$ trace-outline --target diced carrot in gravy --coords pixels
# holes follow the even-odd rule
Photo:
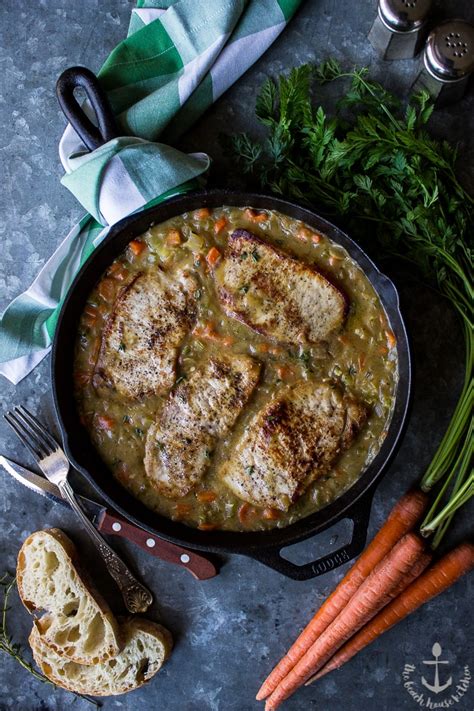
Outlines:
[[[115,420],[107,415],[103,414],[96,416],[96,422],[98,427],[103,430],[110,431],[114,428],[115,424]]]
[[[208,503],[212,502],[217,498],[217,494],[214,491],[210,490],[205,490],[197,492],[196,497],[198,501]]]
[[[216,529],[217,527],[217,525],[216,524],[208,523],[200,523],[199,525],[198,523],[198,528],[203,531],[211,531]]]
[[[211,216],[211,212],[209,208],[202,208],[200,209],[195,211],[194,215],[196,219],[203,220]]]
[[[272,508],[265,508],[262,513],[262,518],[266,520],[276,520],[280,518],[281,516],[281,512],[276,509]]]
[[[136,240],[132,240],[128,245],[134,256],[139,256],[145,248],[147,246],[142,241]]]
[[[218,234],[223,230],[227,223],[227,219],[225,217],[221,217],[215,222],[214,226],[214,230],[215,234]]]
[[[396,345],[396,338],[392,330],[387,330],[386,333],[387,340],[388,346],[391,349],[395,347]]]
[[[212,247],[209,251],[206,256],[206,260],[208,264],[212,267],[218,262],[221,256],[221,254],[217,248],[216,247]]]
[[[277,374],[279,379],[284,380],[288,378],[292,375],[292,371],[290,367],[283,365],[278,365],[276,369]]]
[[[304,227],[301,227],[301,228],[297,230],[296,235],[297,238],[302,241],[309,241],[309,240],[311,236],[311,232],[308,228]]]
[[[182,242],[182,237],[180,231],[176,229],[170,229],[166,237],[166,244],[170,246],[177,246],[181,244]]]
[[[248,503],[243,503],[238,510],[238,517],[241,523],[247,523],[256,516],[257,512],[255,508]]]
[[[178,503],[175,507],[175,512],[177,516],[181,517],[186,516],[190,514],[192,509],[191,505],[188,503]]]
[[[254,222],[259,223],[264,222],[268,220],[268,214],[265,212],[256,212],[256,211],[249,208],[245,209],[245,214],[248,219]]]

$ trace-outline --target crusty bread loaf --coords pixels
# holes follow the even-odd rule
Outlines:
[[[19,552],[17,566],[17,580],[20,597],[26,608],[31,612],[42,610],[49,612],[35,621],[36,636],[46,645],[65,657],[85,665],[93,665],[117,655],[121,647],[119,627],[109,607],[82,572],[80,574],[76,549],[71,540],[60,529],[50,529],[33,533],[25,541]]]
[[[122,694],[139,687],[151,679],[159,670],[171,651],[172,641],[170,633],[162,626],[141,618],[125,619],[121,627],[125,644],[122,650],[115,658],[90,666],[81,665],[61,656],[44,642],[37,628],[33,628],[29,640],[35,660],[41,670],[54,684],[74,692],[94,696],[105,696]]]

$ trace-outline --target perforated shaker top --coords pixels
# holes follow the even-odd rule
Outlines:
[[[380,0],[379,5],[379,13],[382,20],[390,29],[399,32],[408,32],[417,30],[422,26],[431,8],[432,0]]]
[[[425,49],[424,59],[427,70],[436,77],[448,81],[460,80],[469,75],[474,70],[474,26],[465,21],[456,19],[444,22],[437,26],[429,35]]]

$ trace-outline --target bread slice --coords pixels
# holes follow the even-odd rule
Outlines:
[[[37,628],[33,627],[29,640],[35,661],[45,676],[58,686],[74,692],[93,696],[119,695],[133,690],[147,682],[158,672],[171,651],[172,641],[170,633],[162,626],[145,619],[135,618],[124,620],[121,626],[125,643],[122,650],[116,657],[92,666],[81,665],[60,655],[44,642]]]
[[[32,613],[43,609],[49,613],[35,621],[35,628],[40,639],[59,654],[85,665],[94,665],[117,655],[121,647],[119,627],[108,605],[79,569],[77,552],[73,543],[61,530],[54,528],[33,533],[24,542],[19,552],[17,564],[17,579],[19,595],[26,608]]]

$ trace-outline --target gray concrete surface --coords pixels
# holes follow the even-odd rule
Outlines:
[[[0,89],[2,180],[0,195],[1,215],[0,308],[30,283],[38,270],[83,211],[59,182],[61,171],[56,147],[65,123],[54,98],[54,81],[65,67],[79,63],[97,70],[111,49],[124,37],[132,4],[126,0],[3,0],[0,7]],[[128,544],[116,547],[135,561],[136,567],[155,593],[156,602],[151,615],[171,628],[177,644],[169,663],[150,685],[129,695],[105,700],[104,709],[184,711],[251,711],[262,707],[253,699],[259,683],[344,572],[343,568],[312,581],[294,582],[247,558],[236,556],[225,561],[219,577],[199,584],[183,570],[157,561]],[[433,642],[439,641],[455,683],[469,663],[474,674],[472,610],[473,578],[467,578],[396,627],[341,670],[297,695],[284,706],[290,711],[315,708],[332,711],[350,707],[356,711],[401,711],[421,707],[402,685],[404,664],[416,665],[413,678],[424,694],[425,709],[429,694],[419,679],[432,673],[422,660],[430,660]],[[268,74],[275,74],[301,62],[335,56],[347,65],[369,64],[375,76],[402,95],[407,91],[416,72],[416,62],[381,63],[366,40],[375,12],[375,0],[307,0],[295,19],[266,55],[205,115],[182,142],[187,149],[207,150],[214,158],[213,184],[233,183],[232,166],[220,153],[216,136],[227,128],[253,129],[253,108],[257,87]],[[444,301],[408,274],[387,265],[400,288],[404,312],[413,342],[415,365],[415,395],[409,426],[400,451],[377,490],[371,515],[370,534],[376,530],[399,495],[422,474],[442,435],[459,393],[463,369],[463,351],[458,322]],[[14,571],[16,554],[23,539],[35,529],[58,525],[88,549],[74,516],[25,490],[2,473],[0,570]],[[10,658],[0,654],[0,709],[62,711],[68,707],[83,711],[93,707],[71,695],[38,683]],[[49,366],[47,359],[16,388],[5,381],[0,382],[1,409],[23,402],[41,414],[51,412]],[[469,144],[462,152],[464,172],[472,174],[473,93],[463,102],[435,114],[432,124],[436,134]],[[32,622],[14,594],[8,616],[10,630],[16,640],[25,643]],[[0,451],[25,462],[29,461],[2,420],[0,424]],[[443,2],[442,16],[473,16],[472,0]],[[89,552],[90,567],[119,612],[120,606],[95,556]],[[472,530],[472,509],[460,516],[449,540],[454,541]],[[474,681],[468,693],[451,707],[468,711],[474,707]],[[321,544],[317,537],[303,545],[308,555],[320,552]],[[431,697],[438,704],[444,696]]]

